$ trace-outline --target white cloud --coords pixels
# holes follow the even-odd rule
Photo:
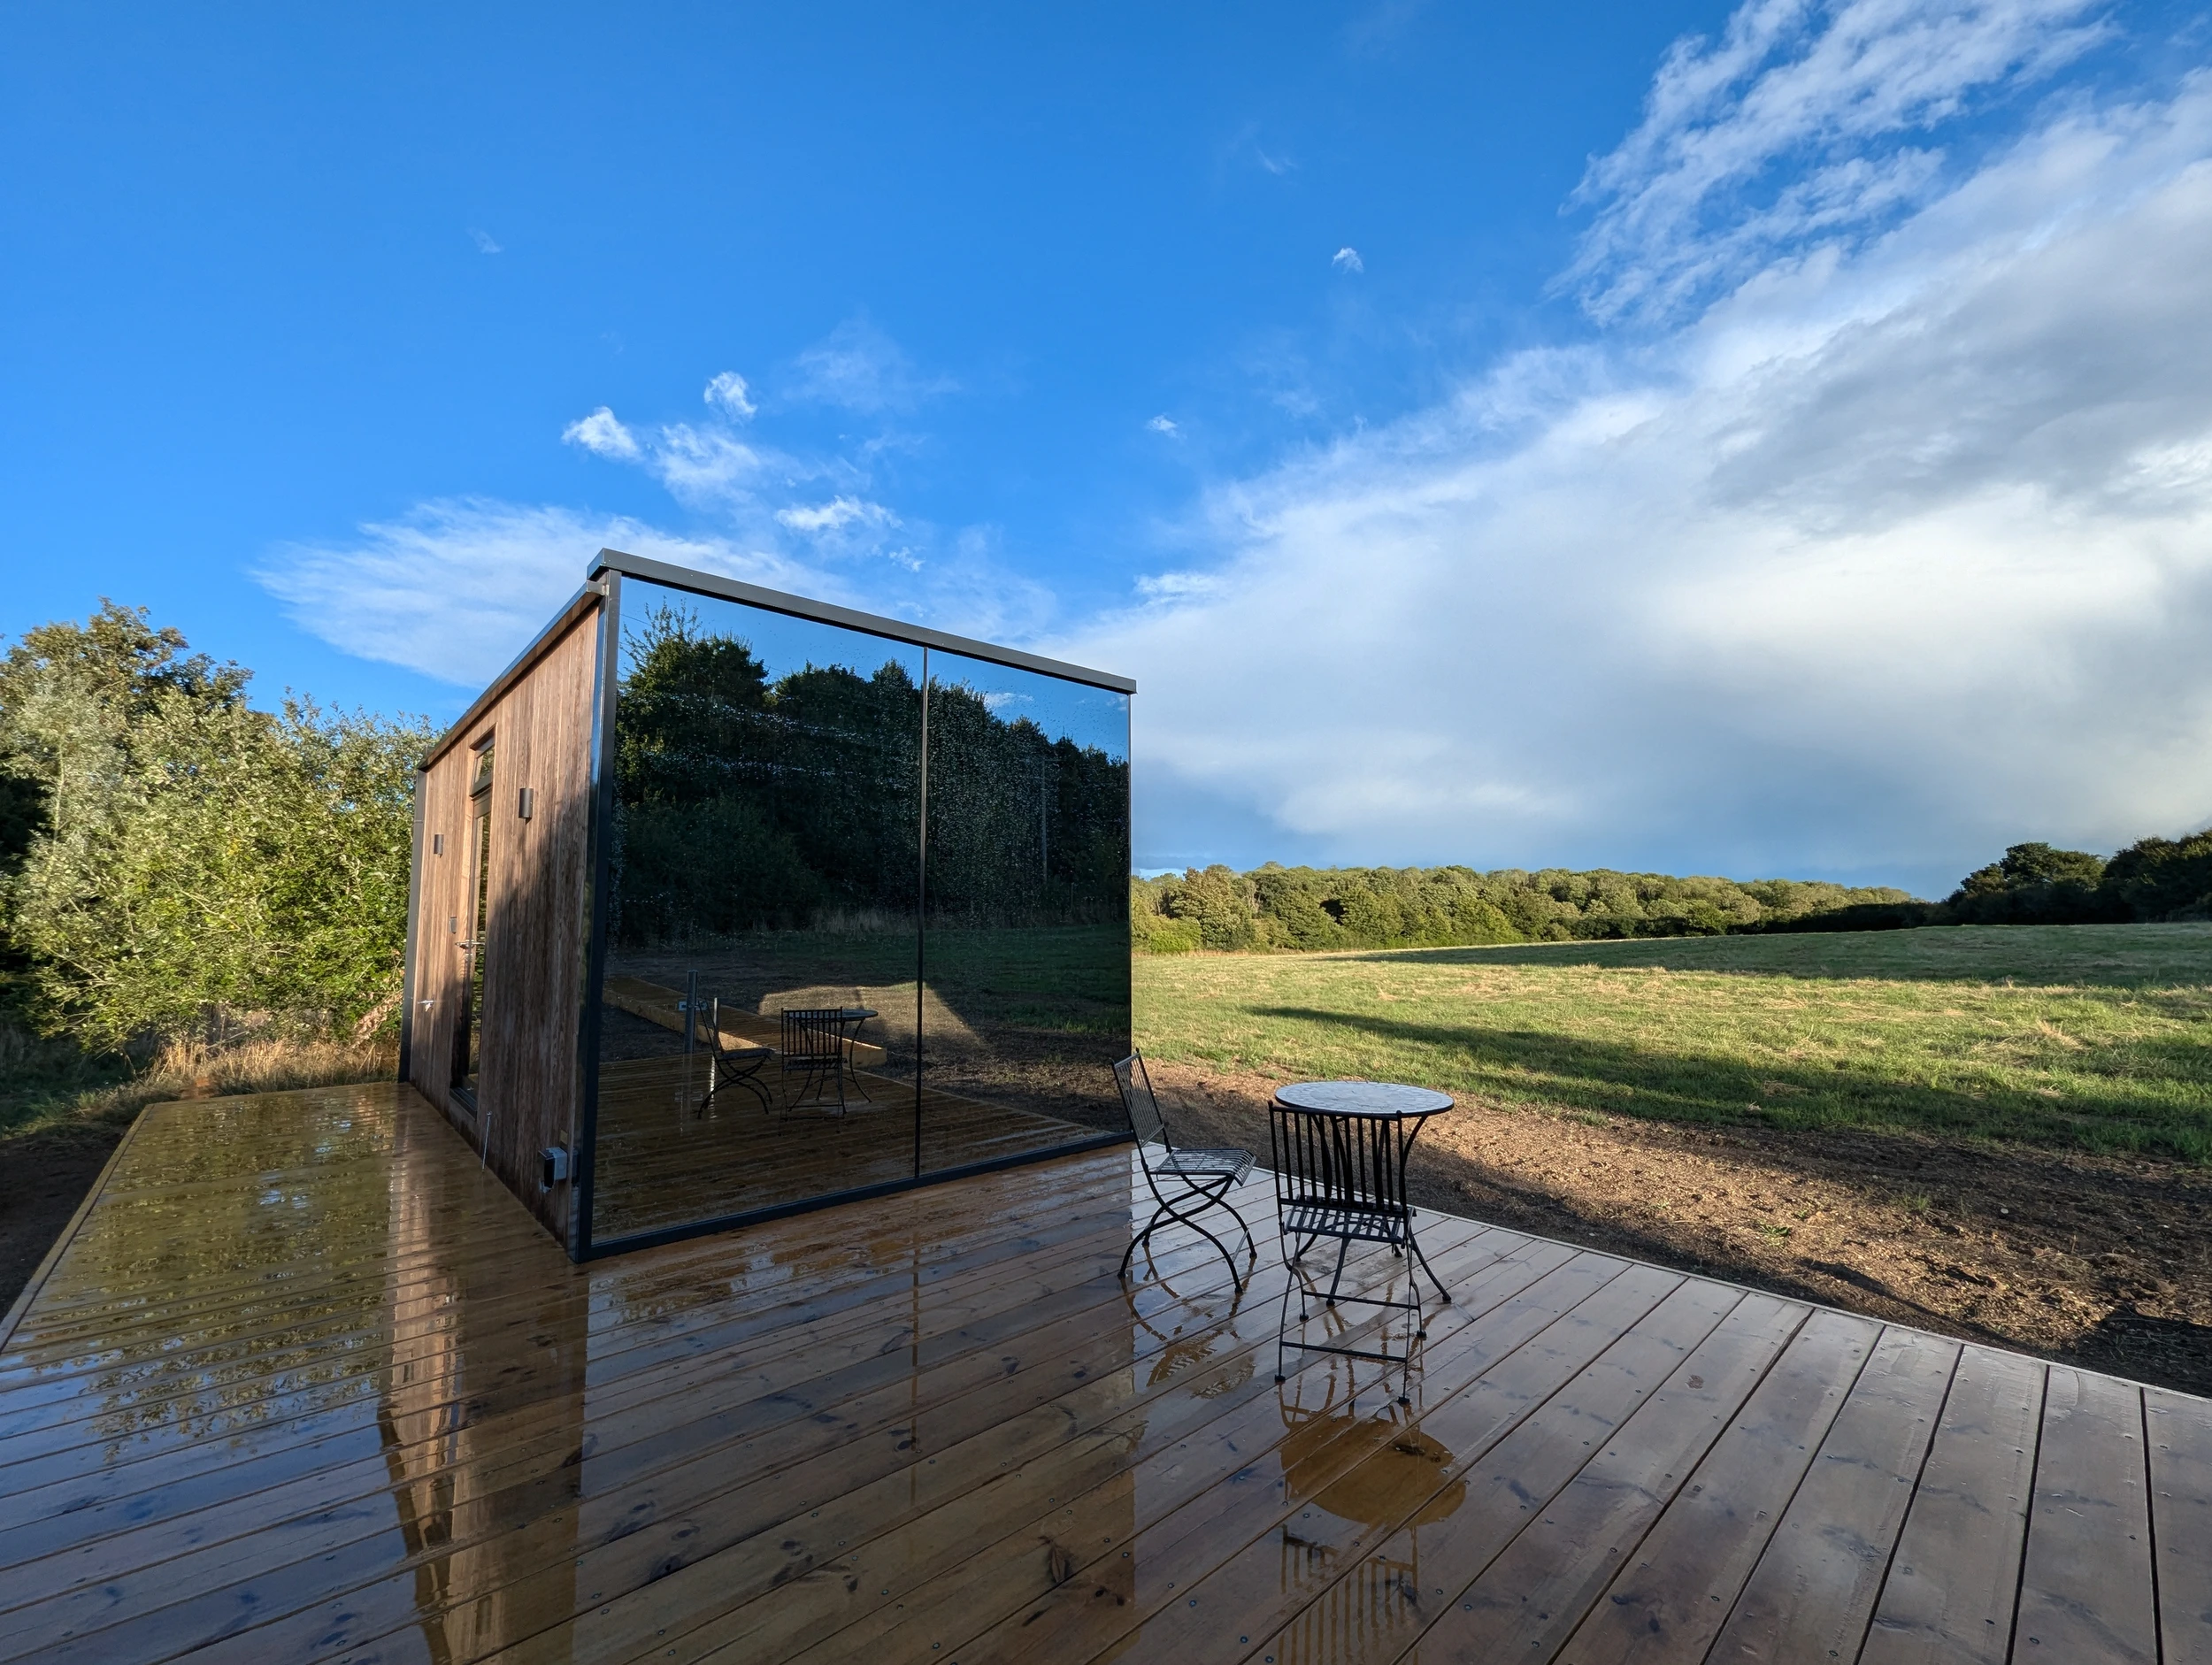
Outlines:
[[[611,548],[784,588],[825,589],[824,578],[769,551],[747,549],[724,539],[673,537],[631,518],[474,499],[427,503],[400,520],[363,526],[355,538],[335,544],[286,546],[276,550],[254,576],[283,602],[294,623],[348,654],[403,666],[462,687],[480,686],[499,671],[580,585],[597,549]]]
[[[488,233],[480,228],[469,227],[469,234],[480,254],[489,256],[503,253],[504,248]]]
[[[949,379],[923,377],[899,344],[864,318],[842,323],[821,341],[797,355],[789,394],[795,400],[833,406],[872,416],[910,412],[926,398],[956,390],[957,384]]]
[[[1923,199],[1939,175],[1940,153],[1902,142],[1901,134],[1924,134],[1985,96],[2047,74],[2094,43],[2101,26],[2081,21],[2097,0],[1747,0],[1732,17],[1717,42],[1693,36],[1675,42],[1655,79],[1641,123],[1616,150],[1592,163],[1575,196],[1599,213],[1563,282],[1578,288],[1598,317],[1663,311],[1740,280],[1798,238],[1864,231]]]
[[[1351,273],[1360,273],[1364,272],[1363,262],[1356,249],[1349,246],[1340,247],[1332,258],[1332,265],[1338,270]]]
[[[639,457],[641,450],[631,432],[616,418],[610,408],[603,405],[564,428],[561,437],[565,442],[580,445],[596,455],[610,458],[634,460]]]
[[[795,531],[813,534],[837,533],[856,526],[871,528],[887,528],[899,526],[898,518],[881,504],[840,495],[823,504],[789,507],[776,512],[777,522]]]
[[[706,386],[703,395],[704,403],[710,407],[720,409],[733,419],[740,421],[750,420],[757,413],[757,406],[749,395],[749,384],[744,377],[733,372],[724,372],[716,375]]]
[[[1722,297],[1674,326],[1509,358],[1438,407],[1212,494],[1199,528],[1220,560],[1141,584],[1144,606],[1056,644],[1071,657],[1139,676],[1147,803],[1175,805],[1187,841],[1156,824],[1141,828],[1140,858],[1175,862],[1210,835],[1313,859],[1628,863],[1709,871],[1901,873],[1933,889],[2021,837],[2101,847],[2212,819],[2212,331],[2203,326],[2204,272],[2212,271],[2212,75],[2197,75],[2164,101],[2058,104],[2010,147],[1893,211],[1833,185],[1854,236],[1743,234],[1788,188],[1717,224],[1622,207],[1621,233],[1578,277],[1606,306],[1678,297],[1744,265]],[[1642,188],[1702,203],[1706,181],[1759,178],[1758,142],[1787,151],[1808,129],[1884,134],[2078,49],[2078,6],[1910,7],[1847,4],[1819,31],[1805,8],[1752,4],[1727,32],[1756,75],[1679,49],[1662,72],[1644,129],[1593,175],[1624,205]]]
[[[645,463],[678,500],[693,504],[749,499],[755,486],[779,463],[723,429],[678,423],[664,426],[656,435]]]
[[[1164,414],[1159,414],[1149,419],[1144,426],[1149,431],[1171,437],[1179,437],[1179,425]]]

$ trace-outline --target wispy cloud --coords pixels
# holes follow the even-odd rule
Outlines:
[[[363,526],[356,537],[334,544],[290,545],[273,549],[255,577],[283,602],[296,625],[347,653],[403,666],[456,685],[472,686],[489,680],[579,587],[596,550],[608,547],[786,589],[819,578],[770,551],[749,550],[726,539],[674,537],[631,518],[588,515],[566,509],[470,499],[428,503],[401,519]]]
[[[1158,414],[1148,420],[1145,426],[1148,430],[1169,437],[1179,437],[1180,433],[1179,425],[1164,414]]]
[[[1340,248],[1332,258],[1332,265],[1340,271],[1350,273],[1360,273],[1364,272],[1364,263],[1356,249],[1348,245]]]
[[[469,227],[469,235],[480,254],[488,256],[497,255],[504,252],[503,246],[486,231],[476,227]]]
[[[2103,26],[2087,19],[2098,0],[1750,0],[1732,15],[1717,42],[1696,36],[1676,42],[1656,75],[1640,123],[1617,148],[1591,164],[1572,201],[1597,211],[1576,259],[1562,279],[1599,318],[1658,313],[1708,299],[1809,238],[1843,242],[1874,232],[1926,199],[1942,178],[1942,151],[1919,143],[1982,96],[1996,97],[2048,74],[2096,42]]]
[[[957,390],[958,383],[950,378],[925,376],[895,341],[863,317],[842,323],[823,341],[800,353],[794,363],[788,394],[795,401],[829,405],[871,416],[911,413],[926,399]]]
[[[731,418],[739,421],[749,421],[757,413],[757,406],[750,396],[749,383],[742,375],[726,371],[716,375],[707,383],[703,395],[703,402],[711,408],[718,409]]]
[[[795,506],[779,510],[775,517],[780,524],[800,532],[815,534],[840,533],[857,525],[876,529],[899,526],[898,518],[881,504],[840,495],[818,505]]]
[[[578,445],[597,456],[632,461],[642,454],[634,434],[617,418],[611,409],[603,405],[564,428],[561,436],[565,442]]]
[[[1187,860],[1207,837],[1310,859],[1625,862],[1746,872],[1817,869],[1902,875],[1932,887],[2022,836],[2101,846],[2212,818],[2212,332],[2202,327],[2203,272],[2212,269],[2212,73],[2156,97],[2056,99],[1973,165],[1881,188],[1906,123],[1941,142],[1943,114],[2017,90],[2083,48],[2080,6],[1753,5],[1711,46],[1679,47],[1663,67],[1642,127],[1591,175],[1606,205],[1574,280],[1601,316],[1635,317],[1635,327],[1503,360],[1436,407],[1213,493],[1191,535],[1220,555],[1141,585],[1143,606],[1058,644],[1073,657],[1133,671],[1144,687],[1148,803],[1174,805],[1180,829],[1141,828],[1141,860]],[[1283,676],[1285,652],[1319,654],[1327,675]],[[1870,173],[1852,175],[1849,134],[1870,141]]]
[[[610,463],[646,472],[695,525],[687,531],[559,506],[471,499],[432,502],[393,520],[363,526],[352,538],[273,549],[255,575],[302,626],[344,650],[468,685],[493,674],[574,587],[595,550],[607,545],[829,600],[1010,640],[1033,638],[1052,617],[1053,599],[1044,587],[1009,571],[988,526],[943,528],[898,513],[874,491],[871,470],[882,460],[879,435],[830,451],[773,446],[754,434],[760,407],[742,376],[724,371],[704,384],[703,419],[632,424],[603,404],[564,427],[561,440]],[[921,375],[886,336],[844,329],[807,361],[840,395],[884,410],[913,405],[946,384]]]

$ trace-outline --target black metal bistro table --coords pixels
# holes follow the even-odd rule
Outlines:
[[[1426,1272],[1445,1305],[1451,1298],[1419,1249],[1406,1183],[1407,1160],[1426,1120],[1456,1107],[1450,1094],[1423,1087],[1363,1079],[1293,1083],[1276,1091],[1270,1107],[1271,1154],[1286,1261],[1294,1270],[1285,1288],[1283,1322],[1279,1327],[1278,1382],[1285,1379],[1282,1354],[1286,1346],[1404,1365],[1409,1375],[1410,1347],[1392,1354],[1385,1336],[1372,1348],[1284,1339],[1291,1287],[1300,1292],[1302,1324],[1306,1321],[1304,1281],[1295,1269],[1303,1254],[1320,1238],[1335,1238],[1340,1247],[1325,1304],[1332,1309],[1343,1301],[1406,1311],[1415,1317],[1415,1340],[1426,1336],[1417,1279],[1409,1264],[1409,1301],[1343,1293],[1340,1284],[1349,1247],[1354,1241],[1382,1243]]]

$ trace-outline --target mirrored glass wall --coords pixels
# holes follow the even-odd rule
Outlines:
[[[590,1192],[594,1245],[1077,1144],[1124,1125],[1110,1065],[1128,1050],[1128,701],[1123,694],[630,578],[620,580],[610,844]]]

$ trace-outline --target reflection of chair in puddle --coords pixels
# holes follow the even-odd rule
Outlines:
[[[1220,1251],[1240,1285],[1256,1260],[1256,1247],[1240,1214],[1225,1200],[1228,1193],[1249,1174],[1255,1163],[1251,1153],[1240,1149],[1184,1149],[1174,1145],[1148,1080],[1141,1053],[1133,1053],[1113,1065],[1137,1148],[1141,1168],[1156,1206],[1149,1222],[1130,1241],[1118,1275],[1125,1276],[1139,1244],[1148,1245],[1153,1233],[1169,1220],[1191,1226]],[[1244,1232],[1248,1258],[1246,1274],[1238,1274],[1233,1255],[1221,1240],[1198,1222],[1197,1216],[1217,1208],[1228,1212]]]
[[[1415,1410],[1404,1400],[1385,1402],[1379,1415],[1360,1417],[1348,1362],[1341,1384],[1333,1360],[1325,1369],[1303,1370],[1280,1404],[1286,1433],[1279,1451],[1287,1500],[1295,1511],[1280,1530],[1280,1575],[1284,1592],[1318,1592],[1283,1637],[1282,1665],[1370,1658],[1368,1642],[1418,1618],[1419,1530],[1451,1516],[1466,1500],[1463,1477],[1440,1484],[1455,1455],[1417,1425]],[[1299,1526],[1316,1510],[1387,1533],[1379,1547],[1348,1571],[1332,1534],[1302,1532]],[[1305,1406],[1299,1398],[1317,1381],[1323,1391],[1319,1406]]]
[[[1237,1347],[1236,1318],[1249,1285],[1233,1276],[1225,1293],[1217,1283],[1196,1295],[1182,1295],[1154,1262],[1147,1247],[1147,1280],[1124,1291],[1133,1323],[1163,1344],[1148,1373],[1147,1386],[1159,1386],[1181,1378],[1187,1390],[1201,1398],[1213,1399],[1249,1381],[1255,1365],[1251,1349]],[[1139,1303],[1140,1293],[1169,1296],[1148,1316]],[[1226,1349],[1234,1354],[1224,1363],[1218,1357]]]
[[[861,1024],[876,1014],[861,1008],[838,1009],[787,1009],[780,1013],[780,1086],[787,1109],[834,1100],[841,1116],[847,1111],[846,1084],[849,1076],[864,1100],[873,1102],[849,1061],[849,1031],[856,1032]]]
[[[1316,1276],[1295,1256],[1286,1256],[1286,1280],[1279,1316],[1277,1383],[1289,1379],[1285,1354],[1288,1349],[1383,1364],[1382,1380],[1386,1384],[1389,1366],[1398,1366],[1402,1373],[1397,1404],[1408,1405],[1417,1345],[1428,1333],[1421,1323],[1417,1287],[1409,1301],[1393,1298],[1398,1276],[1412,1277],[1412,1267],[1402,1261],[1393,1264],[1379,1293],[1349,1293],[1341,1288],[1345,1267],[1340,1258],[1325,1295],[1317,1286]],[[1355,1303],[1381,1310],[1371,1345],[1356,1345],[1353,1325],[1341,1306]],[[1392,1350],[1387,1325],[1391,1312],[1408,1312],[1406,1323],[1411,1331],[1401,1347]],[[1299,1339],[1289,1338],[1288,1306],[1294,1293],[1299,1302]],[[1309,1340],[1309,1324],[1319,1321],[1324,1339]]]

